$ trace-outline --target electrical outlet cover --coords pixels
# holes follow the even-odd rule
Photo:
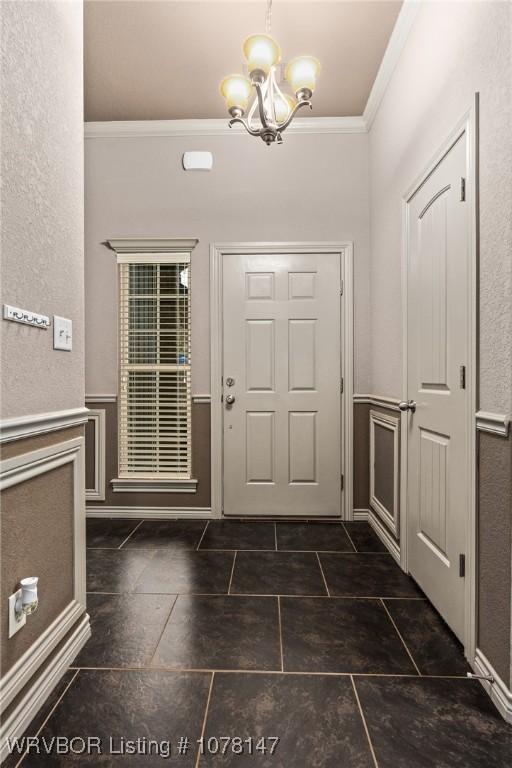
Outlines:
[[[9,639],[26,624],[26,616],[23,612],[19,620],[16,618],[15,607],[16,601],[22,597],[22,590],[20,589],[8,597],[9,605]]]

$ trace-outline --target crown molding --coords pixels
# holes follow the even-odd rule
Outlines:
[[[421,6],[422,0],[404,0],[391,35],[379,69],[366,104],[363,114],[363,119],[367,131],[370,130],[384,95],[406,43],[413,25]]]
[[[115,121],[111,122],[85,122],[84,127],[85,139],[102,138],[170,137],[213,136],[233,135],[247,136],[242,126],[234,126],[230,128],[227,119],[186,119],[180,120]],[[367,130],[365,120],[360,116],[352,117],[322,117],[298,118],[292,122],[286,130],[287,134],[327,134],[350,133],[363,133]]]

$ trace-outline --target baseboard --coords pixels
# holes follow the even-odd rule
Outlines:
[[[8,753],[8,746],[7,739],[13,740],[22,736],[25,730],[61,679],[74,659],[91,635],[89,616],[85,614],[72,633],[33,684],[17,704],[14,710],[2,724],[0,731],[0,762],[6,758]]]
[[[85,613],[85,606],[74,599],[66,607],[8,671],[0,681],[1,701],[2,713],[11,702],[36,674],[38,670],[65,636],[72,628],[81,615]]]
[[[186,508],[168,507],[148,507],[126,506],[86,505],[86,518],[93,518],[156,519],[178,519],[195,518],[204,519],[213,518],[211,507],[190,507]]]
[[[485,690],[502,716],[508,723],[512,723],[512,692],[496,672],[481,650],[477,648],[475,658],[471,665],[476,675],[491,675],[494,679],[493,683],[483,680],[480,681]]]
[[[354,509],[353,516],[353,521],[367,521],[382,542],[400,566],[401,565],[400,556],[400,548],[399,543],[395,540],[382,523],[373,510],[369,509]]]

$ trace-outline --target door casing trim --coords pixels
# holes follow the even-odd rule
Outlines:
[[[468,369],[466,384],[468,393],[466,418],[467,432],[467,443],[466,448],[469,486],[468,493],[469,505],[466,532],[465,626],[464,641],[465,655],[472,663],[475,657],[477,633],[476,578],[477,567],[476,558],[476,441],[475,416],[477,409],[478,323],[478,114],[478,94],[475,94],[474,104],[467,110],[435,154],[404,195],[402,201],[402,246],[401,263],[402,285],[402,400],[408,400],[408,342],[407,333],[408,327],[407,306],[409,209],[408,204],[414,194],[423,184],[463,134],[467,134],[466,155],[466,200],[469,207],[468,224],[468,250],[469,264],[467,287],[469,322],[469,336],[467,353]],[[408,447],[407,412],[402,417],[401,442],[400,523],[401,568],[408,573],[407,528],[408,513],[407,504],[407,455]]]
[[[212,517],[219,518],[223,516],[223,411],[222,404],[223,334],[223,321],[222,268],[224,255],[235,254],[243,255],[273,253],[305,254],[332,253],[339,254],[343,292],[340,298],[341,377],[344,383],[340,396],[341,432],[341,464],[340,471],[344,478],[344,485],[341,496],[340,519],[353,520],[353,243],[349,241],[335,242],[245,242],[213,243],[210,247],[210,335],[211,391],[211,499]]]

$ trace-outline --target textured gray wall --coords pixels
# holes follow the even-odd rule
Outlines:
[[[479,473],[479,562],[478,566],[479,576],[478,593],[479,601],[478,644],[505,683],[512,683],[511,668],[511,597],[512,527],[512,440],[490,434],[480,433],[479,440],[480,468]]]
[[[474,101],[475,92],[480,91],[480,311],[481,343],[480,408],[491,411],[510,412],[512,408],[512,252],[512,131],[512,67],[511,62],[512,6],[507,2],[424,2],[383,99],[370,133],[371,225],[371,385],[369,391],[393,397],[401,396],[401,243],[402,231],[401,202],[403,195]]]
[[[83,147],[82,2],[1,2],[1,78],[2,108],[1,112],[2,276],[1,301],[51,316],[55,313],[73,320],[73,352],[53,351],[53,329],[47,331],[0,320],[0,333],[3,376],[2,381],[1,415],[5,418],[84,406],[83,274]]]
[[[209,338],[209,243],[236,241],[355,241],[355,381],[359,391],[368,391],[368,230],[368,136],[364,133],[335,135],[286,135],[283,145],[269,147],[245,134],[205,137],[86,138],[86,394],[109,394],[117,392],[117,274],[115,254],[101,245],[108,237],[130,235],[198,237],[200,241],[192,256],[192,385],[194,394],[210,393]],[[183,172],[182,152],[196,149],[213,151],[214,167],[210,173]]]

